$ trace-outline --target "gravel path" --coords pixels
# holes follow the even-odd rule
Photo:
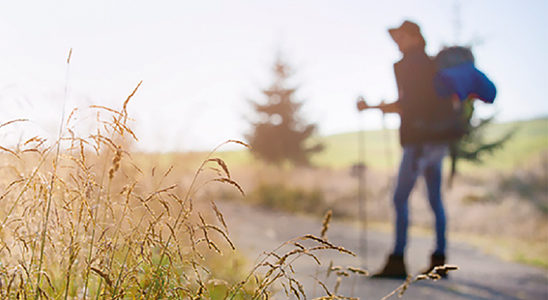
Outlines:
[[[449,279],[434,282],[430,281],[423,281],[412,284],[402,299],[548,299],[548,270],[507,262],[486,254],[468,244],[460,242],[451,242],[448,249],[449,263],[458,265],[460,270],[452,272]],[[315,218],[294,215],[233,203],[218,203],[227,221],[231,236],[240,251],[251,257],[258,257],[263,251],[272,250],[282,243],[292,238],[308,233],[319,235],[321,228],[321,221]],[[376,231],[367,231],[365,235],[367,248],[361,256],[363,260],[348,256],[343,256],[333,251],[320,255],[323,271],[332,259],[335,265],[348,266],[361,266],[369,270],[379,270],[392,244],[392,235]],[[365,277],[345,279],[339,289],[339,294],[367,299],[380,299],[399,286],[403,282],[396,280],[376,280]],[[410,236],[406,259],[408,272],[415,274],[426,266],[433,241],[424,237]],[[358,253],[358,243],[359,237],[357,227],[350,223],[333,222],[329,229],[328,236],[330,241]],[[300,280],[305,284],[309,298],[320,296],[321,288],[316,285],[311,277],[317,273],[319,269],[311,259],[303,259],[295,266]],[[334,277],[327,281],[329,289],[334,286]],[[286,299],[285,293],[279,292],[277,299]],[[324,278],[325,272],[317,276]],[[397,299],[396,295],[389,299]]]

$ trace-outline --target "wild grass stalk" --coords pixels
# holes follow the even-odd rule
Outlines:
[[[250,147],[243,142],[234,140],[229,140],[222,143],[216,147],[210,152],[208,154],[201,164],[198,169],[195,173],[189,187],[187,188],[187,192],[184,198],[184,202],[190,201],[191,198],[195,191],[195,186],[200,175],[205,169],[206,164],[213,161],[220,165],[223,169],[227,177],[221,177],[213,179],[219,181],[232,183],[233,182],[230,178],[230,174],[226,165],[221,159],[216,158],[212,159],[213,154],[218,151],[218,149],[225,145],[229,143],[233,143],[240,144],[246,147]],[[174,236],[172,234],[168,236],[168,239],[163,248],[157,265],[154,273],[156,278],[158,278],[160,270],[161,263],[166,255],[167,247],[171,241]],[[177,227],[179,223],[184,211],[180,210],[174,223],[173,227]],[[152,293],[147,293],[147,290],[145,290],[145,295],[143,295],[148,300]],[[153,293],[157,293],[157,289],[160,288],[157,284],[154,288]],[[240,191],[244,191],[236,184]],[[212,181],[208,181],[207,183]]]
[[[66,70],[65,86],[61,112],[61,116],[55,153],[53,164],[53,170],[50,182],[45,214],[44,217],[40,242],[40,250],[37,275],[35,296],[33,297],[38,300],[41,288],[41,282],[42,268],[46,239],[46,235],[48,228],[48,224],[50,213],[53,192],[59,159],[63,129],[63,125],[65,120],[65,109],[68,96],[69,88],[70,61],[72,53],[72,48],[71,48],[67,57]]]

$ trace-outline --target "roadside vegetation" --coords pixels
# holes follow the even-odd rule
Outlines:
[[[330,242],[326,237],[332,212],[327,213],[321,226],[321,235],[306,234],[293,238],[273,250],[268,250],[254,263],[239,254],[231,239],[223,214],[215,204],[220,195],[210,186],[228,188],[227,195],[245,195],[245,191],[221,158],[215,156],[219,147],[229,143],[249,147],[241,141],[229,140],[202,157],[196,169],[191,161],[187,166],[184,160],[171,161],[172,157],[160,156],[158,166],[145,155],[135,155],[130,151],[137,138],[131,129],[127,106],[139,87],[140,83],[119,109],[97,106],[88,107],[89,111],[73,110],[59,128],[59,139],[51,142],[37,135],[11,147],[0,147],[1,200],[3,204],[0,208],[0,299],[266,299],[280,293],[300,299],[307,298],[305,289],[294,270],[293,263],[305,259],[322,267],[322,272],[341,278],[351,276],[367,276],[367,271],[349,266],[341,267],[321,263],[316,253],[333,250],[341,255],[356,256],[352,251]],[[96,127],[86,136],[76,136],[78,114],[90,112],[96,115]],[[338,285],[329,286],[318,279],[317,283],[324,295],[318,299],[353,299],[338,294]],[[283,197],[273,199],[273,204],[290,195],[294,201],[308,196],[314,204],[319,194],[282,189]],[[403,292],[411,282],[426,279],[438,280],[439,276],[434,273],[409,278],[396,292]],[[25,126],[28,120],[20,119],[0,124],[0,130],[13,130],[18,126]],[[452,271],[455,266],[444,266]]]

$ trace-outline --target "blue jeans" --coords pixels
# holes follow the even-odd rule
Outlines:
[[[417,179],[420,175],[424,175],[428,192],[428,199],[435,217],[436,245],[435,254],[445,254],[446,242],[445,236],[446,226],[446,219],[441,196],[442,164],[443,158],[447,152],[447,145],[443,144],[432,144],[426,143],[413,145],[404,146],[403,151],[403,157],[400,165],[396,187],[393,200],[396,214],[395,239],[394,255],[403,255],[406,246],[408,226],[408,199]]]

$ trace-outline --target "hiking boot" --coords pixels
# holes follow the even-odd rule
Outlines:
[[[435,254],[435,253],[431,255],[430,264],[430,266],[426,269],[421,272],[421,274],[425,274],[425,275],[433,271],[436,266],[441,266],[445,265],[446,259],[445,255],[443,254]],[[449,276],[446,270],[437,270],[436,273],[441,276],[441,278],[445,279]]]
[[[404,259],[403,255],[397,255],[391,254],[388,258],[386,263],[383,269],[379,272],[373,275],[372,274],[372,278],[381,278],[402,279],[406,279],[408,275],[407,274],[405,266]]]

